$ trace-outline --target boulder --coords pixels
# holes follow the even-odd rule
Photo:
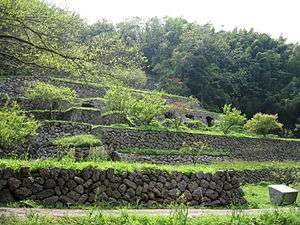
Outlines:
[[[270,198],[271,203],[277,205],[287,205],[295,203],[298,194],[298,190],[295,189],[287,186],[285,185],[270,185],[268,186]]]

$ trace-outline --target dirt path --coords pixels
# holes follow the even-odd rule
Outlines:
[[[72,217],[83,216],[88,215],[93,212],[100,212],[107,215],[117,215],[124,211],[125,211],[129,214],[139,215],[160,216],[167,216],[174,212],[174,210],[168,209],[139,209],[117,210],[100,210],[96,211],[77,209],[51,209],[29,208],[0,208],[0,215],[9,216],[13,216],[24,217],[29,214],[47,215],[57,217],[66,217],[64,216]],[[209,215],[231,215],[235,212],[239,212],[245,214],[254,214],[270,212],[275,211],[288,211],[292,208],[280,208],[276,209],[251,209],[236,211],[232,210],[214,209],[188,209],[188,216],[195,217]],[[295,208],[296,211],[300,211],[300,208]]]

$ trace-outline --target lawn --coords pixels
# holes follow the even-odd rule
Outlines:
[[[269,196],[268,187],[269,183],[262,183],[258,184],[247,184],[242,187],[243,190],[245,194],[245,197],[248,202],[248,208],[272,208],[275,206],[270,203]],[[299,207],[300,207],[300,197],[299,194],[295,205],[292,206]],[[300,183],[296,184],[290,186],[293,187],[298,190],[300,190]]]

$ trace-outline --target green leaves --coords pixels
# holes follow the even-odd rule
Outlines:
[[[257,134],[260,134],[265,136],[268,134],[272,133],[273,131],[280,130],[282,129],[283,125],[277,121],[277,115],[272,115],[260,113],[258,113],[254,115],[252,119],[248,121],[245,125],[245,129],[246,129],[253,132]]]
[[[106,101],[106,106],[108,111],[118,111],[124,113],[128,117],[129,117],[133,124],[138,126],[143,125],[147,125],[151,123],[155,117],[163,114],[169,110],[168,106],[160,93],[144,93],[139,95],[131,90],[123,87],[117,86],[119,87],[114,87],[110,89],[104,97]]]
[[[0,109],[0,148],[10,148],[15,147],[21,144],[23,144],[30,135],[35,135],[36,131],[40,124],[34,119],[25,115],[25,112],[21,110],[17,104],[14,102],[10,105],[8,104],[4,107]]]
[[[216,124],[216,128],[217,127],[225,134],[226,134],[232,129],[235,127],[241,127],[245,123],[247,119],[246,119],[245,115],[242,115],[240,110],[236,109],[236,108],[229,104],[230,105],[225,104],[223,108],[223,113],[218,120]]]
[[[37,0],[28,1],[24,0],[0,0],[0,5],[1,21],[5,21],[0,25],[2,31],[0,38],[1,59],[0,68],[9,74],[15,71],[23,70],[26,68],[32,71],[49,69],[53,70],[58,69],[62,69],[69,72],[79,66],[79,61],[81,57],[78,50],[78,36],[85,25],[78,16],[54,7],[50,7],[44,2]]]

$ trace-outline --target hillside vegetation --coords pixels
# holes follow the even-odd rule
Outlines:
[[[211,110],[220,111],[224,104],[232,103],[249,118],[257,112],[273,114],[278,114],[279,121],[299,136],[300,98],[300,48],[298,44],[288,44],[283,37],[276,39],[266,34],[248,30],[216,31],[212,25],[208,24],[202,25],[188,21],[182,18],[152,18],[145,21],[138,18],[133,18],[117,24],[104,20],[89,25],[76,14],[50,6],[39,0],[28,1],[24,0],[0,0],[0,12],[1,16],[0,31],[0,75],[4,77],[12,75],[23,76],[33,74],[40,76],[68,76],[74,79],[99,83],[103,85],[117,84],[137,88],[159,89],[169,93],[195,97],[199,100],[203,107]]]

